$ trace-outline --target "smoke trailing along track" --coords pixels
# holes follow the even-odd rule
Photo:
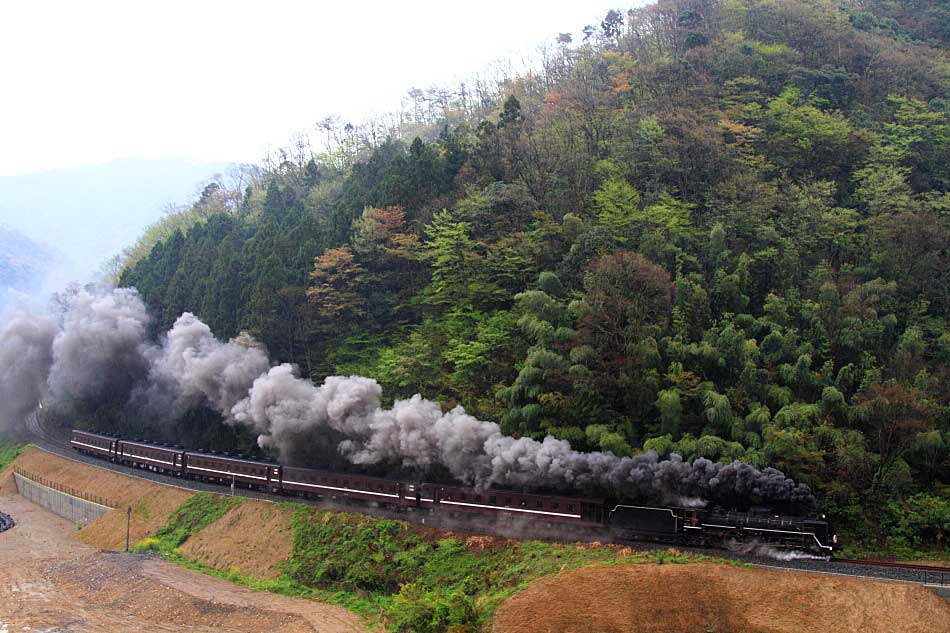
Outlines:
[[[681,551],[734,560],[760,567],[929,585],[950,586],[950,569],[868,561],[805,558],[789,560],[775,560],[754,554],[701,548],[677,547]],[[294,502],[324,508],[407,521],[426,526],[463,532],[484,533],[516,539],[540,538],[565,542],[592,541],[611,542],[607,531],[591,529],[582,533],[574,526],[569,534],[562,525],[553,530],[543,530],[538,526],[519,525],[515,534],[505,530],[503,525],[498,522],[473,523],[470,515],[463,517],[446,517],[426,512],[397,512],[361,504],[332,503],[324,500],[293,498]],[[227,494],[231,491],[226,487],[187,479],[182,479],[129,467],[76,453],[65,439],[46,429],[38,418],[27,424],[37,448],[77,462],[131,476],[196,492]],[[238,487],[232,494],[252,499],[272,502],[287,501],[287,497]],[[639,550],[669,549],[668,545],[625,540],[617,542]]]
[[[19,314],[0,328],[0,419],[21,420],[31,414],[39,400],[61,414],[77,403],[90,406],[106,403],[122,407],[124,414],[156,422],[168,422],[197,407],[206,407],[220,414],[225,423],[254,432],[260,446],[277,451],[281,462],[294,467],[328,463],[327,454],[355,465],[378,465],[422,471],[442,467],[457,481],[482,490],[492,486],[605,491],[618,498],[655,499],[667,505],[685,498],[698,498],[728,506],[756,503],[774,508],[811,508],[815,501],[808,487],[771,468],[758,469],[744,462],[722,464],[702,458],[689,462],[674,454],[662,459],[653,451],[626,458],[607,452],[582,452],[552,435],[541,439],[506,436],[498,423],[476,419],[459,406],[445,413],[439,404],[416,395],[384,408],[382,389],[375,380],[357,376],[329,376],[320,385],[302,377],[292,364],[274,364],[262,347],[246,335],[224,342],[216,339],[208,326],[190,313],[184,313],[157,343],[148,337],[150,318],[136,290],[122,289],[78,290],[63,297],[51,314]]]

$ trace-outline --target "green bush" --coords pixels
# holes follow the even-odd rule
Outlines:
[[[443,588],[427,589],[419,583],[406,583],[395,597],[391,613],[395,630],[407,633],[460,633],[478,630],[478,612],[475,601],[458,588]]]
[[[327,511],[317,512],[309,508],[301,508],[295,513],[293,555],[286,565],[286,571],[296,582],[309,587],[396,592],[401,584],[411,581],[419,572],[423,557],[431,547],[405,524],[390,520],[377,520]]]
[[[0,469],[3,469],[10,465],[22,452],[26,447],[26,446],[9,443],[0,440]]]
[[[132,547],[132,551],[138,553],[161,553],[162,549],[162,542],[158,539],[151,536],[140,541]]]
[[[887,509],[881,519],[881,526],[898,546],[906,546],[918,548],[925,544],[934,544],[939,548],[948,546],[947,539],[950,534],[950,499],[931,495],[926,493],[919,493],[903,501],[893,501],[888,504]]]

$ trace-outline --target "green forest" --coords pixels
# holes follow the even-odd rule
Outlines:
[[[498,422],[512,435],[567,438],[576,449],[631,455],[644,450],[775,467],[810,486],[852,544],[870,551],[947,553],[950,523],[950,3],[946,0],[663,0],[642,8],[610,12],[576,39],[563,33],[546,48],[536,70],[487,84],[414,91],[396,131],[327,122],[323,130],[335,141],[323,152],[302,144],[278,152],[234,187],[212,182],[192,206],[164,219],[127,252],[118,282],[138,289],[155,317],[154,334],[167,330],[182,311],[192,311],[224,338],[246,332],[265,344],[274,360],[296,363],[314,382],[335,374],[372,376],[390,399],[420,395]],[[221,446],[234,431],[204,411],[180,421],[180,441]]]

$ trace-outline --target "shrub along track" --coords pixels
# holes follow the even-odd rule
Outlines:
[[[950,573],[941,573],[940,567],[922,571],[919,566],[899,564],[879,565],[875,561],[829,560],[806,558],[791,560],[779,560],[742,553],[711,549],[679,547],[681,551],[735,560],[763,567],[920,584],[947,585],[950,581]],[[292,501],[325,509],[331,509],[391,519],[408,521],[429,527],[465,532],[485,533],[510,538],[511,534],[505,532],[504,527],[494,523],[472,524],[470,517],[457,517],[420,511],[399,512],[369,505],[282,496],[236,486],[233,490],[234,495],[271,502]],[[33,415],[26,424],[34,439],[34,445],[43,450],[72,460],[135,477],[192,491],[201,491],[222,495],[230,492],[226,486],[158,474],[147,470],[133,468],[77,453],[70,446],[69,441],[45,429],[38,416]],[[538,538],[567,542],[591,541],[608,542],[612,540],[608,530],[592,530],[582,533],[575,529],[569,533],[525,530],[520,524],[517,530],[523,538]],[[622,543],[634,549],[666,549],[670,546],[635,542]]]

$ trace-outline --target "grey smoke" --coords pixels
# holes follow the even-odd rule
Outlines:
[[[220,412],[227,412],[239,401],[247,396],[249,387],[257,377],[268,370],[270,362],[264,349],[246,336],[223,343],[216,339],[207,325],[187,311],[178,318],[159,346],[142,346],[150,367],[147,379],[134,396],[136,400],[145,404],[150,412],[158,417],[180,413],[196,406],[205,404]]]
[[[36,408],[46,391],[46,381],[53,362],[52,345],[57,332],[57,327],[53,319],[22,313],[13,317],[0,328],[0,430],[9,433]]]
[[[134,289],[116,289],[108,292],[91,292],[87,290],[77,290],[65,298],[61,326],[52,343],[53,362],[48,377],[49,396],[52,404],[62,404],[74,400],[92,400],[126,393],[147,375],[148,364],[143,352],[143,343],[146,339],[149,318],[144,304]]]
[[[297,376],[293,367],[285,364],[275,367],[254,381],[247,398],[237,403],[228,414],[229,420],[252,428],[258,434],[260,446],[276,448],[285,460],[293,461],[308,443],[321,444],[334,437],[338,451],[355,464],[386,464],[422,470],[440,463],[458,480],[483,489],[492,485],[568,488],[598,488],[619,491],[626,497],[671,500],[688,498],[744,500],[754,497],[769,502],[814,503],[808,487],[790,480],[776,469],[759,470],[740,461],[722,465],[703,458],[690,463],[675,455],[662,461],[654,451],[622,459],[610,453],[573,451],[569,443],[549,436],[540,441],[503,435],[497,423],[478,420],[458,406],[445,414],[437,403],[416,396],[396,402],[390,410],[380,406],[381,388],[374,380],[360,377],[330,377],[319,387]]]
[[[334,456],[361,465],[382,465],[425,471],[437,465],[446,468],[456,479],[481,489],[493,485],[611,490],[630,498],[653,499],[760,500],[767,503],[814,503],[809,490],[771,467],[761,471],[745,463],[720,464],[702,458],[688,463],[675,454],[663,461],[652,451],[624,459],[609,453],[575,451],[568,442],[548,436],[542,440],[504,436],[496,423],[476,419],[459,406],[445,413],[438,404],[417,395],[386,408],[381,405],[382,389],[376,381],[361,377],[330,376],[319,386],[299,376],[295,367],[285,364],[272,367],[264,349],[245,336],[224,343],[216,339],[208,326],[189,313],[183,314],[157,345],[147,340],[148,317],[143,303],[135,290],[73,290],[59,305],[52,318],[21,316],[8,323],[0,333],[2,415],[23,417],[45,393],[59,407],[73,399],[94,399],[128,392],[128,406],[165,420],[198,405],[212,407],[231,424],[245,426],[257,434],[260,446],[277,451],[286,463],[316,466]]]
[[[726,543],[729,550],[742,554],[771,558],[775,560],[784,561],[807,560],[829,560],[830,556],[826,555],[817,555],[806,551],[784,549],[769,544],[756,541],[737,541],[733,539],[729,539]]]

